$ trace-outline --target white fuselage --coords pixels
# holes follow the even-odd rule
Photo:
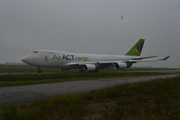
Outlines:
[[[70,69],[78,69],[81,71],[87,71],[89,72],[94,71],[98,71],[98,69],[107,69],[111,68],[122,69],[130,68],[132,65],[133,64],[139,62],[147,62],[167,60],[170,57],[168,56],[162,59],[150,59],[148,58],[152,58],[157,56],[152,56],[140,57],[144,42],[144,39],[139,39],[135,45],[124,55],[110,55],[92,54],[88,54],[72,53],[60,51],[50,50],[36,50],[22,58],[22,60],[23,62],[33,66],[36,66],[38,69],[38,73],[41,73],[40,67],[60,68],[61,70]]]
[[[98,66],[99,65],[95,63],[97,63],[100,61],[119,61],[123,63],[125,61],[130,60],[134,58],[139,58],[135,56],[133,56],[117,55],[110,55],[92,54],[86,54],[72,53],[59,51],[49,50],[37,50],[39,51],[34,51],[34,52],[29,54],[22,58],[22,61],[30,65],[40,67],[45,67],[68,68],[75,68],[75,66],[71,66],[67,63],[79,63],[92,64],[96,65],[97,68]]]

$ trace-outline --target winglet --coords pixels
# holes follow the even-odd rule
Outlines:
[[[166,60],[171,56],[168,56],[162,59],[160,60]]]
[[[144,43],[145,39],[139,39],[137,43],[124,55],[133,56],[140,56],[141,54]]]

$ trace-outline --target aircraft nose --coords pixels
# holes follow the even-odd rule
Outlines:
[[[31,59],[30,55],[25,55],[27,56],[24,56],[21,60],[25,63],[29,64],[32,58]]]
[[[21,60],[21,61],[26,62],[26,57],[23,57]]]

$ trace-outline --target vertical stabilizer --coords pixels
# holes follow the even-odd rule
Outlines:
[[[133,56],[140,56],[142,51],[145,39],[139,39],[139,40],[128,52],[124,55]]]

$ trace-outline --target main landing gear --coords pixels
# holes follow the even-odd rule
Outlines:
[[[38,73],[42,73],[42,72],[40,68],[41,67],[37,67],[38,71]]]
[[[80,69],[79,72],[87,72],[83,69]]]
[[[84,69],[80,69],[79,72],[99,72],[98,69],[97,69],[93,71],[87,71]]]

